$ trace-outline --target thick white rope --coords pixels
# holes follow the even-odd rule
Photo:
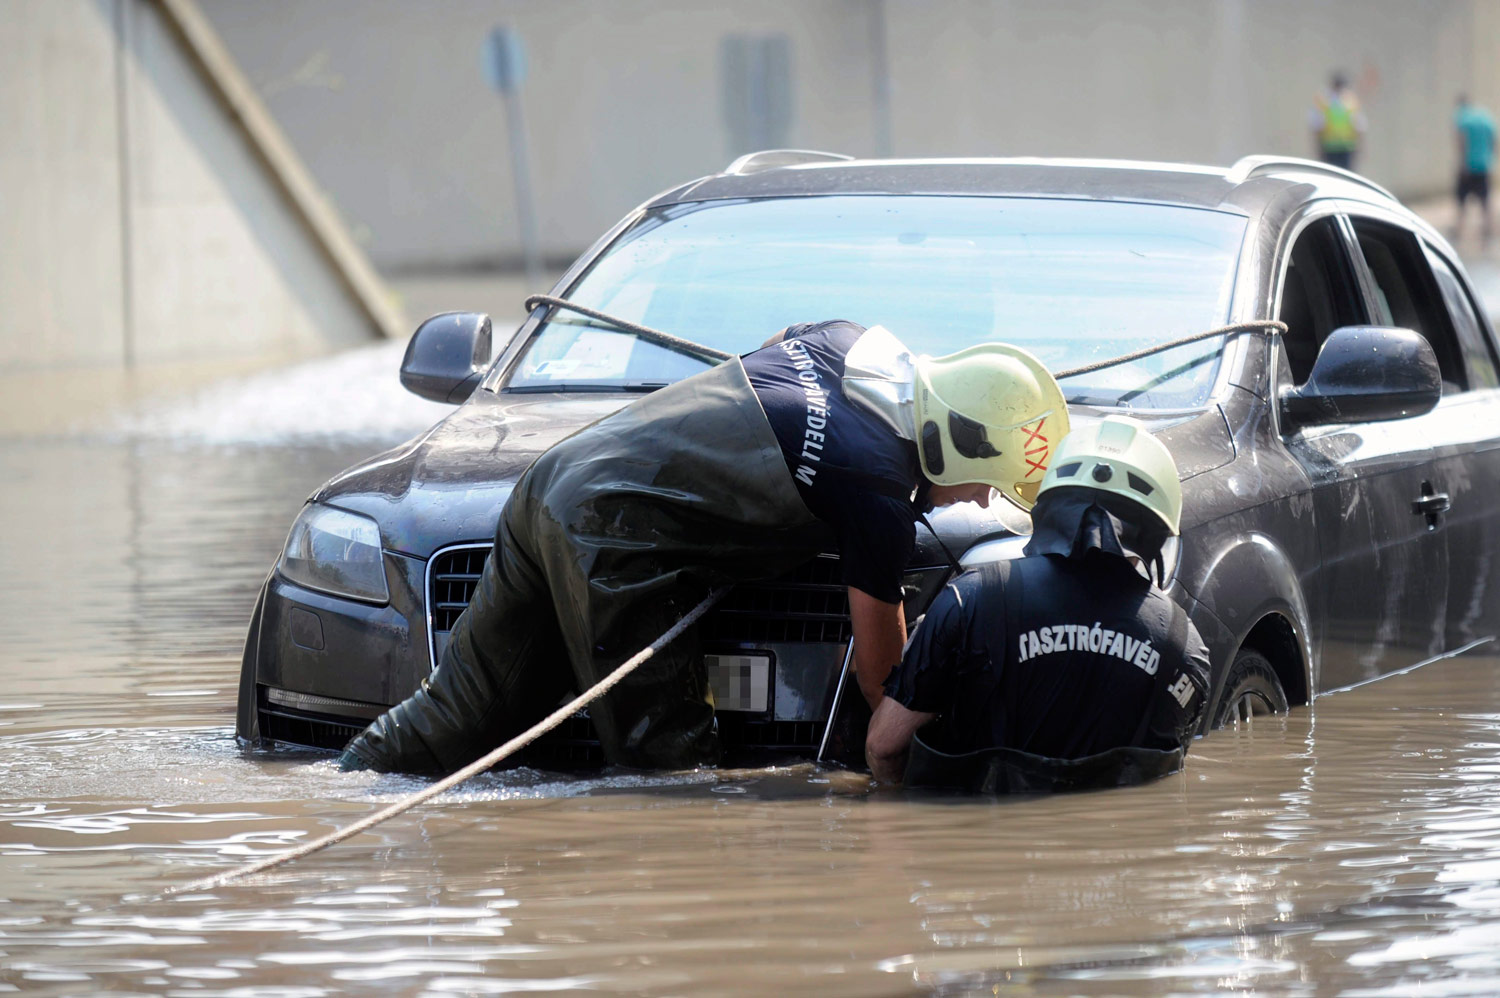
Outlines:
[[[542,721],[480,758],[424,789],[349,826],[290,850],[164,891],[163,896],[212,890],[234,881],[283,865],[312,854],[376,826],[485,771],[561,723],[577,711],[603,695],[699,619],[729,590],[727,586],[714,591],[691,611],[651,644],[627,660],[578,697],[560,707]]]

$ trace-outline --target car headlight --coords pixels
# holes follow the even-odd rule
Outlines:
[[[979,542],[966,550],[960,558],[960,565],[966,569],[997,562],[1018,559],[1024,556],[1024,548],[1030,540],[1030,536],[1007,536]],[[1171,536],[1166,539],[1162,547],[1163,577],[1160,584],[1164,589],[1172,582],[1179,564],[1180,542],[1179,537]]]
[[[368,602],[387,603],[389,598],[378,525],[368,517],[332,507],[310,503],[304,507],[290,531],[277,569],[285,578],[309,589]]]

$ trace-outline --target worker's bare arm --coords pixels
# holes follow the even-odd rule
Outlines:
[[[883,698],[883,686],[891,671],[900,660],[906,636],[903,605],[899,603],[887,603],[851,586],[848,590],[854,645],[854,668],[860,689],[873,711]]]
[[[934,714],[910,710],[896,700],[886,697],[880,703],[870,723],[865,748],[866,761],[874,777],[880,782],[894,784],[903,780],[910,743],[916,731],[934,717]]]

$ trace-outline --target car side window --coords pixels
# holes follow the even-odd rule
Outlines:
[[[1445,302],[1463,354],[1469,386],[1474,389],[1500,387],[1500,374],[1488,324],[1476,309],[1462,282],[1445,259],[1428,246],[1424,245],[1425,254]]]
[[[1442,294],[1424,255],[1423,248],[1414,234],[1400,227],[1357,217],[1353,222],[1361,252],[1371,277],[1376,299],[1374,321],[1378,324],[1412,329],[1425,337],[1432,347],[1438,361],[1445,395],[1465,390],[1469,385],[1462,358]]]
[[[1339,235],[1337,218],[1329,217],[1313,222],[1299,234],[1290,254],[1283,284],[1278,316],[1289,328],[1281,340],[1294,383],[1306,382],[1322,343],[1335,328],[1364,322],[1356,284],[1343,241]]]

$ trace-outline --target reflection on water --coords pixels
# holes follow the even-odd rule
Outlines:
[[[528,771],[488,776],[324,853],[214,893],[156,898],[158,890],[298,844],[355,820],[423,784],[403,777],[337,772],[326,753],[241,753],[230,731],[241,640],[252,599],[302,498],[332,471],[417,427],[386,427],[380,440],[331,433],[317,440],[194,438],[190,419],[168,412],[113,438],[0,441],[3,646],[0,669],[0,991],[309,997],[366,990],[431,995],[597,990],[629,994],[915,994],[1152,995],[1231,991],[1291,995],[1500,994],[1500,659],[1477,654],[1323,699],[1283,720],[1199,741],[1186,773],[1144,788],[1012,802],[910,800],[870,790],[862,778],[801,765],[764,770],[571,779]]]

